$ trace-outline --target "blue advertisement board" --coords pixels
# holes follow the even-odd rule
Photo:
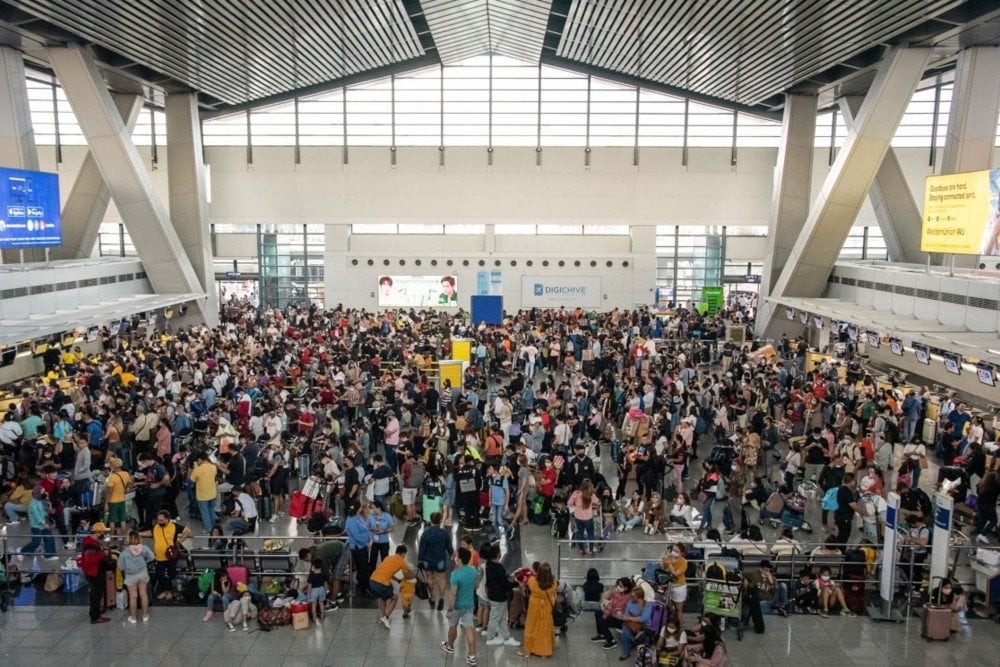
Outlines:
[[[59,246],[62,242],[60,201],[57,174],[6,168],[0,168],[0,248],[26,248]]]

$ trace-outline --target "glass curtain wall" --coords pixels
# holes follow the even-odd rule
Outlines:
[[[257,233],[258,245],[260,298],[262,306],[272,306],[283,308],[289,305],[305,306],[311,303],[322,306],[325,300],[323,254],[325,242],[323,225],[265,225],[259,225]]]

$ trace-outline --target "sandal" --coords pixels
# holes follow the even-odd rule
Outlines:
[[[530,657],[531,654],[523,651],[517,651],[516,654],[517,655],[521,657],[526,658]]]

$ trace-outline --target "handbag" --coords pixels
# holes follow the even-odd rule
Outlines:
[[[927,469],[929,464],[926,456],[921,456],[919,459],[919,468],[923,470]]]
[[[707,502],[708,498],[708,494],[704,491],[703,490],[698,492],[698,494],[697,499],[699,503],[703,504]]]

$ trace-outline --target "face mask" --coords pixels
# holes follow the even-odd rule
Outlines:
[[[680,553],[678,551],[674,550],[671,553],[672,556],[676,558],[676,557],[680,557]]]
[[[669,625],[666,629],[668,634],[674,634],[676,631],[676,627],[669,627]]]
[[[828,575],[824,575],[820,577],[825,581],[829,581],[830,580],[830,576]]]

